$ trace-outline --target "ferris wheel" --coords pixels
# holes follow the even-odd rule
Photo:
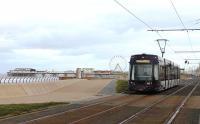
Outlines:
[[[116,72],[121,72],[125,71],[125,70],[127,66],[127,62],[125,58],[121,56],[113,56],[110,61],[109,64],[110,70]]]

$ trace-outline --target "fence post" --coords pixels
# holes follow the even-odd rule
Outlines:
[[[29,83],[31,83],[31,78],[33,77],[29,77]]]
[[[1,84],[4,76],[2,76],[0,80],[0,84]]]
[[[36,77],[34,77],[33,82],[36,83]]]
[[[10,79],[12,79],[12,77],[9,77],[8,79],[8,83],[10,83]]]
[[[6,76],[4,79],[4,85],[7,78]]]
[[[16,79],[15,78],[15,83],[17,83],[17,78],[19,77],[15,77]],[[14,84],[14,80],[13,78],[13,82]]]
[[[52,78],[53,77],[49,77],[49,82],[51,82]]]
[[[27,83],[29,78],[29,77],[25,77],[24,80],[23,84],[24,83]],[[26,82],[25,81],[26,78]]]
[[[43,82],[43,77],[39,78],[41,79],[41,82]]]
[[[38,84],[40,81],[40,77],[38,77],[37,80]]]
[[[46,79],[45,80],[46,77],[44,77],[43,80],[44,83]]]
[[[16,77],[16,79],[15,83],[17,84],[18,77]]]

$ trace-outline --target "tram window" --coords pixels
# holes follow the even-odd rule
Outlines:
[[[132,79],[130,78],[131,68],[131,64],[129,64],[129,68],[128,79],[128,80]]]
[[[158,74],[158,65],[154,65],[154,76],[155,80],[158,80],[159,75]]]
[[[177,68],[176,66],[174,72],[175,70],[175,78],[173,79],[177,79]]]
[[[159,76],[160,80],[164,80],[164,68],[161,64],[159,68],[160,69],[159,72]]]
[[[134,75],[136,80],[151,80],[152,78],[152,69],[153,69],[151,64],[138,64],[134,66],[135,70],[135,75]]]
[[[134,72],[135,68],[133,64],[132,68],[132,72],[131,79],[134,80],[135,70]]]

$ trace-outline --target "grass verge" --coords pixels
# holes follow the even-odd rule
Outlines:
[[[119,93],[128,93],[128,81],[126,80],[118,80],[116,83],[116,92]]]
[[[49,102],[47,103],[41,103],[25,104],[12,104],[4,105],[0,105],[0,117],[12,116],[17,115],[24,113],[26,113],[38,110],[45,109],[49,107],[50,107],[63,104],[68,104],[70,103],[62,102]]]

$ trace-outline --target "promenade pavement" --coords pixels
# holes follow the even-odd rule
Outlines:
[[[87,99],[95,98],[98,93],[99,92],[107,85],[113,80],[107,79],[97,79],[93,80],[79,79],[70,79],[68,80],[61,80],[54,82],[39,83],[21,84],[1,84],[0,87],[0,104],[8,104],[27,103],[31,103],[52,102],[68,102],[79,101]]]

